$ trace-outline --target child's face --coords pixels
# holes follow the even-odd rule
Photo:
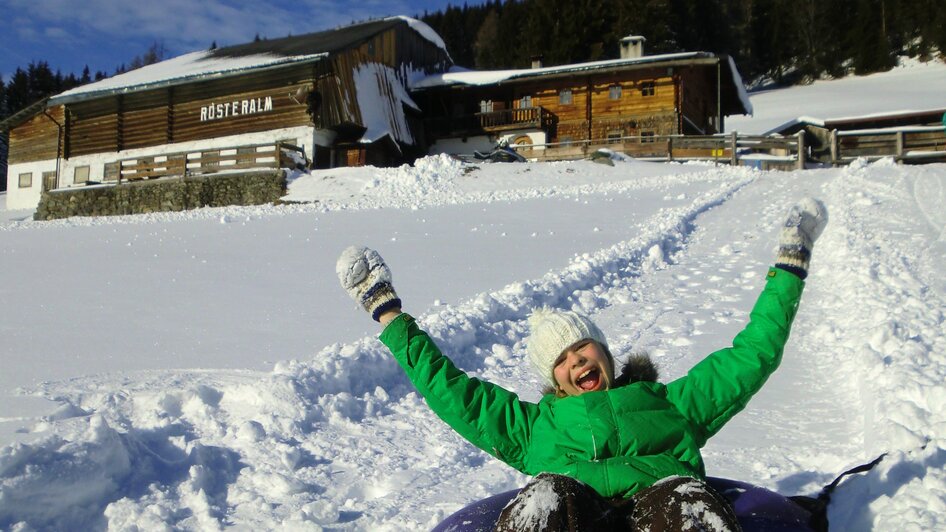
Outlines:
[[[573,396],[588,392],[608,389],[613,378],[613,369],[611,361],[600,344],[591,340],[583,340],[566,349],[556,362],[553,371],[553,375],[558,386],[566,395]]]

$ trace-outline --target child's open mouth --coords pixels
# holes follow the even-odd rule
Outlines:
[[[577,387],[584,391],[590,391],[598,389],[601,381],[601,373],[596,369],[589,369],[581,374],[576,381]]]

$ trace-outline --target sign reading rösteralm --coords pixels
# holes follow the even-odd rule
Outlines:
[[[237,100],[225,103],[212,103],[206,106],[202,106],[200,110],[200,120],[201,122],[238,116],[255,114],[263,112],[272,111],[273,107],[272,97],[268,96],[263,98]]]

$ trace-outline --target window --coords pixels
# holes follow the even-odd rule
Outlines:
[[[616,143],[620,142],[623,135],[623,131],[619,130],[612,130],[607,133],[607,143]]]
[[[118,161],[111,163],[107,163],[104,165],[103,176],[104,181],[117,181],[118,179],[120,169]]]
[[[18,177],[18,188],[32,188],[32,173],[21,173]]]
[[[640,133],[641,139],[641,143],[652,143],[656,141],[656,133],[652,130],[647,131],[643,131]]]
[[[533,142],[531,138],[527,135],[520,135],[513,140],[513,144],[518,152],[525,155],[531,153],[532,149]]]
[[[656,91],[656,85],[654,81],[647,81],[640,84],[641,95],[646,97],[649,96],[654,96]]]
[[[53,190],[58,188],[58,184],[57,173],[54,171],[47,171],[42,173],[43,187],[45,191]]]
[[[493,110],[493,102],[490,100],[484,100],[480,101],[480,112],[483,113],[492,112]]]
[[[609,86],[609,99],[614,100],[619,100],[622,95],[622,89],[621,85],[616,85]]]
[[[74,175],[73,184],[82,184],[86,183],[89,179],[90,166],[80,166],[74,168]]]
[[[532,99],[531,95],[525,95],[520,99],[520,103],[519,107],[522,108],[530,108],[533,106],[532,103]]]
[[[564,105],[571,105],[573,102],[572,90],[568,89],[564,89],[559,92],[559,104]]]

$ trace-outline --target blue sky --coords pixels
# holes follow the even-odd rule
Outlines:
[[[32,61],[46,60],[51,68],[79,75],[86,64],[93,73],[100,70],[112,75],[117,66],[143,53],[156,41],[164,46],[167,58],[208,47],[215,41],[221,46],[251,41],[256,34],[271,38],[308,33],[348,24],[354,21],[393,15],[414,15],[441,10],[449,4],[462,5],[462,0],[323,0],[202,0],[0,0],[0,74],[6,82],[18,66],[24,68]],[[485,1],[467,0],[468,5],[481,4]]]

